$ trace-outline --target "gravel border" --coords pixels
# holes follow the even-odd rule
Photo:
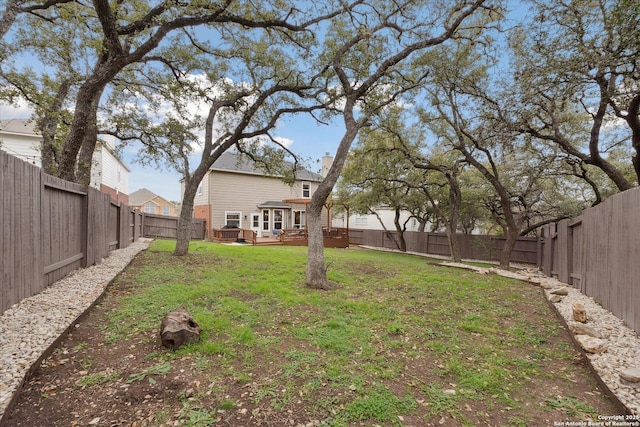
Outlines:
[[[26,298],[11,307],[0,316],[0,426],[5,414],[9,413],[15,398],[27,379],[31,370],[39,366],[40,362],[51,353],[59,341],[96,302],[103,294],[109,284],[133,259],[141,251],[147,249],[152,239],[141,238],[126,248],[114,250],[98,265],[76,270],[53,284],[37,295]]]
[[[101,264],[77,270],[52,285],[37,295],[27,298],[13,306],[0,316],[0,426],[5,414],[9,413],[15,398],[30,374],[53,350],[60,340],[97,301],[111,282],[133,259],[141,251],[147,249],[152,239],[141,239],[124,249],[114,250]],[[630,414],[640,415],[640,383],[627,383],[620,379],[620,371],[632,367],[640,367],[640,337],[615,316],[578,290],[564,284],[553,278],[547,278],[534,269],[524,269],[517,273],[492,268],[488,269],[443,261],[446,266],[466,268],[481,274],[493,273],[535,284],[543,288],[548,299],[553,296],[552,291],[561,288],[566,288],[567,294],[559,301],[551,304],[567,325],[573,321],[572,303],[579,302],[584,305],[589,319],[587,323],[605,336],[608,348],[606,352],[598,355],[584,352],[594,373],[599,376],[600,381],[627,409]],[[623,414],[601,414],[616,416]]]

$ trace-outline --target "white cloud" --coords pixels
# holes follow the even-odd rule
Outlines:
[[[284,137],[279,137],[277,136],[273,138],[285,148],[289,148],[295,142],[292,139]]]
[[[32,117],[33,111],[29,105],[25,100],[21,99],[15,104],[9,104],[3,101],[0,101],[0,118],[2,120],[15,118],[18,119],[27,119]]]

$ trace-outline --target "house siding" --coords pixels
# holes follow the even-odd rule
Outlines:
[[[29,163],[41,167],[41,155],[40,151],[41,143],[41,138],[23,134],[20,135],[4,134],[0,136],[0,149]]]
[[[105,144],[101,142],[93,154],[90,185],[98,190],[107,192],[117,201],[126,201],[128,198],[119,194],[129,195],[129,171],[126,165],[118,160]],[[32,123],[27,120],[12,119],[5,121],[0,121],[0,149],[31,164],[42,167],[41,145],[42,141],[41,135],[35,131]],[[114,142],[110,142],[110,146],[114,147]],[[121,171],[118,177],[118,169]]]
[[[248,174],[217,171],[212,171],[207,176],[207,189],[211,207],[211,223],[210,228],[222,228],[225,224],[225,212],[241,212],[241,228],[251,228],[251,213],[258,213],[262,210],[257,205],[269,201],[280,201],[301,198],[302,194],[302,181],[298,181],[291,186],[284,182],[279,178]],[[293,210],[304,210],[306,205],[300,204],[290,204]],[[317,188],[319,183],[311,181],[305,181],[311,184],[311,195]],[[292,227],[290,214],[285,220],[285,227]],[[326,213],[323,213],[323,219],[326,223]],[[204,201],[195,204],[205,204]]]
[[[93,169],[101,170],[101,176],[96,180],[101,184],[105,185],[117,191],[127,194],[129,193],[128,184],[128,172],[124,166],[103,146],[99,151],[98,162],[101,166]]]

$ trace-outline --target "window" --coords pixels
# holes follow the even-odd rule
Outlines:
[[[280,230],[283,229],[283,210],[279,209],[275,209],[277,210],[274,210],[274,229]]]
[[[311,196],[311,186],[309,182],[303,182],[302,185],[302,197],[305,198],[310,198]]]
[[[225,225],[228,227],[235,227],[240,228],[241,226],[241,212],[225,212]]]
[[[165,215],[170,215],[170,207],[168,205],[164,205],[162,208],[162,214]]]
[[[365,216],[356,216],[355,219],[355,225],[360,226],[367,226],[368,222],[368,218]]]
[[[156,210],[156,205],[153,203],[149,202],[144,204],[143,209],[145,213],[154,214],[155,214]]]
[[[203,193],[203,189],[202,184],[201,182],[198,186],[197,191],[197,195],[202,195]]]
[[[293,212],[293,228],[296,229],[301,229],[305,228],[306,224],[305,218],[306,216],[306,212],[301,210],[296,210],[294,211]]]
[[[262,230],[267,231],[269,231],[270,227],[269,226],[269,210],[266,210],[266,209],[262,211],[262,220],[263,224],[262,226]]]

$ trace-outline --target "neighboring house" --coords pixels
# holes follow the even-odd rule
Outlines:
[[[94,154],[90,185],[95,188],[110,195],[116,201],[128,204],[129,197],[128,192],[129,175],[131,171],[127,165],[115,155],[113,139],[100,139]],[[0,149],[37,166],[41,168],[41,149],[42,137],[36,129],[33,121],[22,119],[11,119],[7,120],[0,120]]]
[[[395,210],[387,207],[379,207],[375,209],[377,214],[360,214],[350,213],[348,220],[348,225],[350,229],[381,230],[395,230]],[[407,231],[418,231],[420,224],[416,218],[410,218],[410,214],[407,210],[400,211],[400,224],[404,224],[407,219],[406,228]],[[346,212],[343,211],[332,216],[332,227],[347,228],[347,223]],[[381,224],[381,220],[384,226]]]
[[[129,205],[133,208],[137,209],[145,213],[169,216],[179,216],[178,208],[175,204],[169,201],[147,189],[144,188],[133,192],[129,196]]]
[[[281,177],[268,175],[249,160],[235,153],[227,152],[222,155],[212,166],[200,185],[194,200],[194,217],[206,219],[210,237],[211,230],[225,227],[235,227],[254,230],[260,238],[271,236],[278,230],[306,228],[306,208],[323,177],[305,169],[298,170],[293,185],[286,184]],[[327,224],[327,212],[323,210],[322,223]],[[182,194],[184,194],[184,183],[182,183]]]

